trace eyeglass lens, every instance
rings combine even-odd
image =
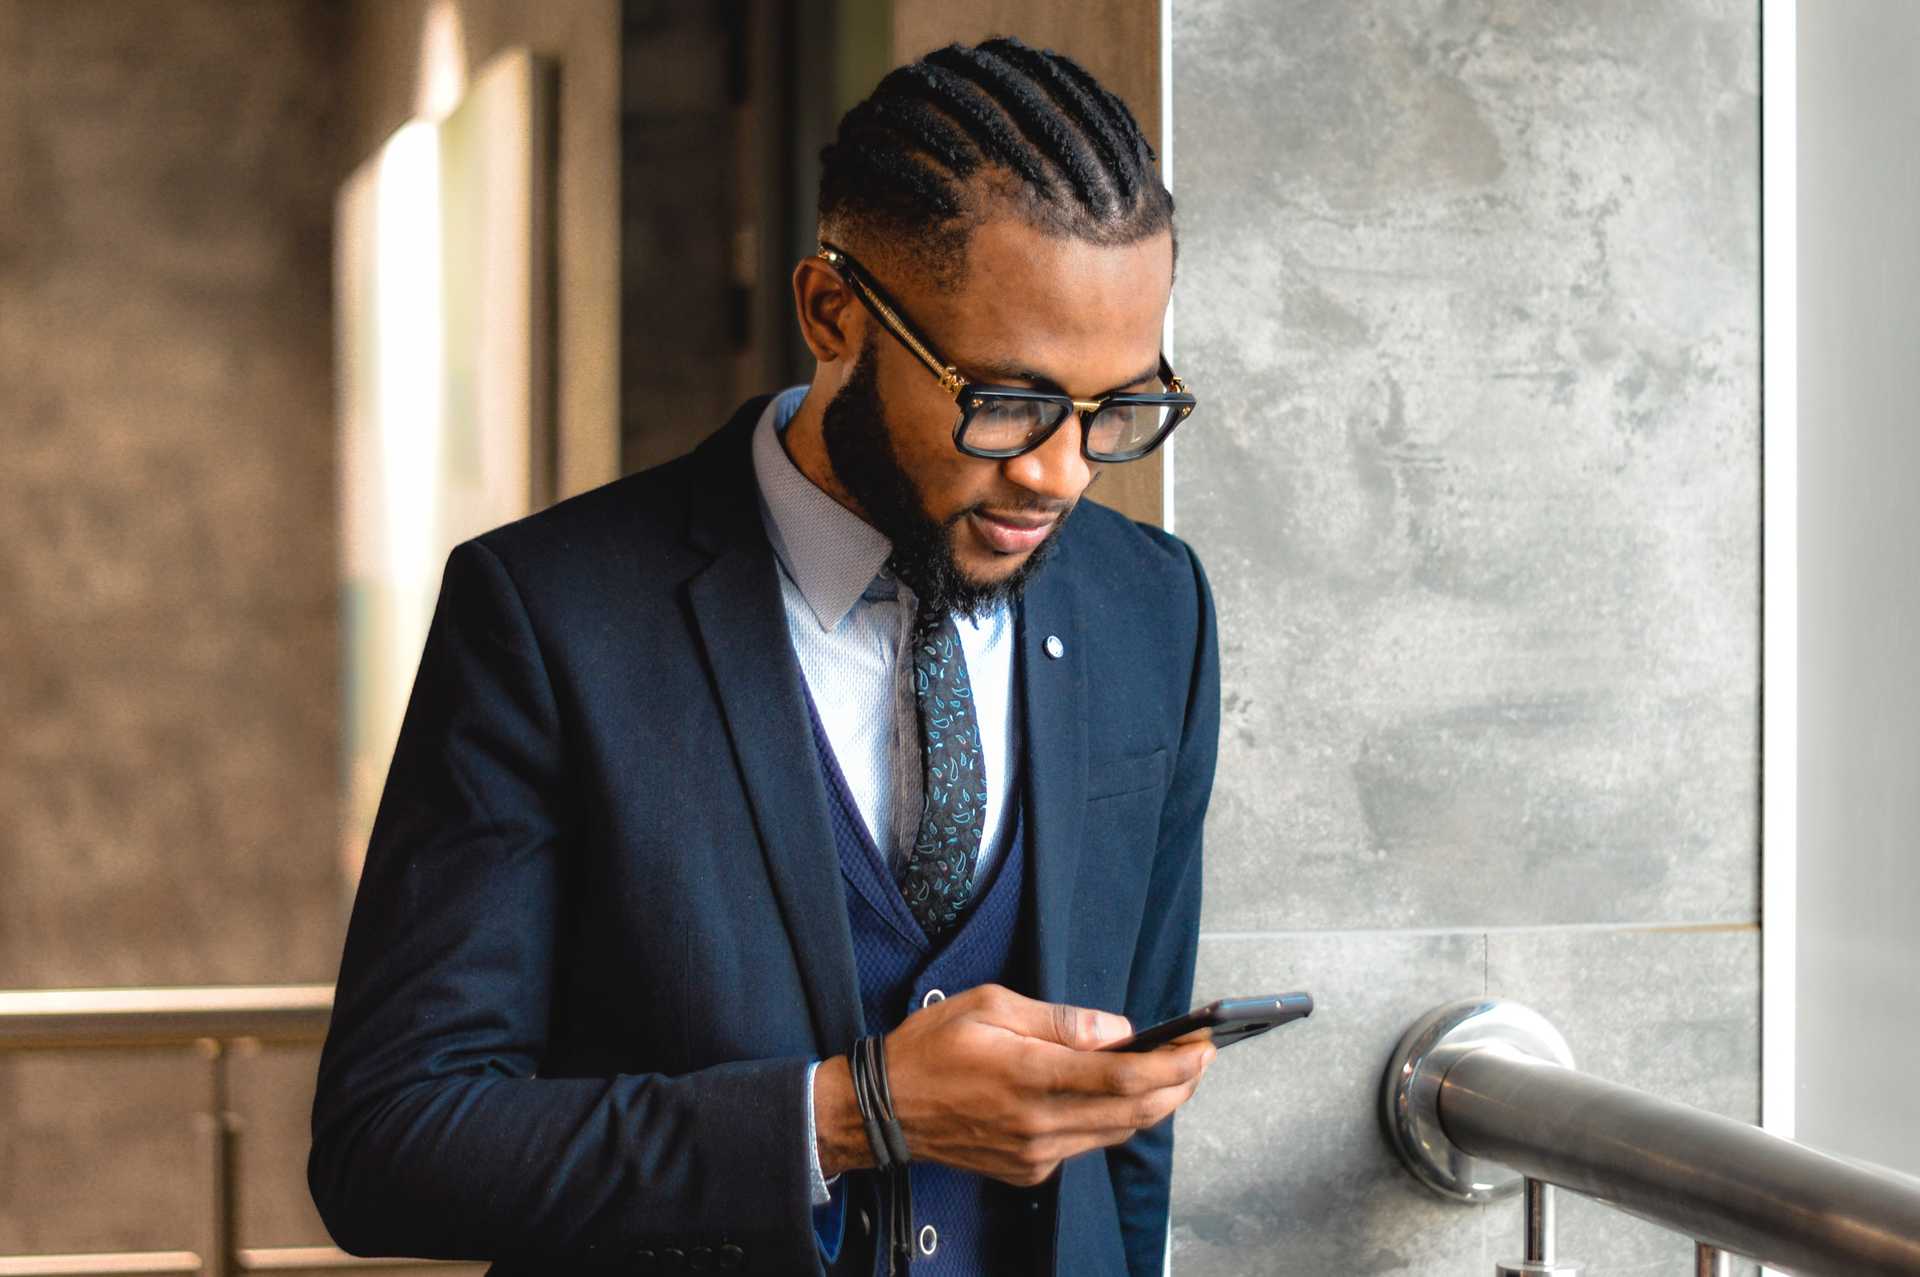
[[[972,409],[961,438],[966,445],[983,451],[1015,453],[1032,445],[1071,410],[1068,405],[1054,401],[1013,399],[988,399]],[[1086,451],[1096,456],[1126,457],[1148,446],[1168,425],[1177,409],[1166,404],[1109,404],[1093,414],[1087,428]]]

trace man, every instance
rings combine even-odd
[[[1094,1049],[1189,1006],[1198,920],[1201,832],[1219,724],[1214,620],[1203,574],[1181,542],[1079,499],[1104,465],[1147,454],[1192,408],[1159,349],[1173,266],[1171,203],[1127,109],[1069,60],[999,40],[939,51],[886,77],[822,155],[821,251],[793,273],[797,317],[818,367],[810,387],[750,403],[690,457],[599,489],[458,547],[452,554],[359,886],[316,1097],[310,1183],[329,1229],[349,1251],[496,1259],[495,1272],[695,1271],[875,1273],[909,1258],[930,1272],[1158,1273],[1166,1245],[1171,1113],[1193,1092],[1214,1048],[1197,1042],[1131,1055]]]

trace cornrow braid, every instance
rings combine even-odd
[[[1103,169],[1117,185],[1120,200],[1131,203],[1138,188],[1138,166],[1129,143],[1118,134],[1111,110],[1087,91],[1081,80],[1091,81],[1079,68],[1063,59],[1050,58],[1028,47],[1020,46],[1002,51],[1004,56],[1017,65],[1031,78],[1044,84],[1055,100],[1069,104],[1075,118],[1088,123],[1092,139],[1101,152]],[[1077,80],[1063,68],[1062,63],[1081,74]]]
[[[956,120],[972,139],[984,159],[1013,168],[1025,183],[1048,189],[1052,183],[1039,154],[1027,145],[1008,117],[991,99],[971,90],[966,78],[947,68],[924,61],[901,69],[888,76],[900,75],[902,82],[897,89],[907,94],[924,95],[924,99]]]
[[[879,105],[880,116],[908,141],[917,141],[930,156],[956,178],[970,177],[978,168],[980,156],[964,130],[954,126],[950,117],[925,100],[904,99]]]
[[[997,107],[1013,120],[1022,137],[1042,144],[1036,148],[1064,174],[1080,204],[1104,212],[1103,187],[1092,152],[1071,122],[1033,81],[1013,68],[1011,63],[992,57],[985,49],[950,46],[927,55],[927,61],[949,69],[995,99]]]
[[[823,231],[841,242],[880,241],[948,288],[959,280],[971,230],[1010,201],[1014,212],[1046,233],[1105,244],[1126,244],[1172,229],[1173,201],[1154,171],[1155,153],[1124,103],[1070,58],[1002,36],[975,46],[950,45],[887,74],[869,97],[842,117],[834,142],[823,149],[818,211]]]
[[[1061,58],[1054,62],[1055,69],[1103,106],[1106,117],[1131,120],[1130,112],[1119,98],[1097,81],[1078,64],[1069,59]],[[1144,170],[1157,163],[1157,153],[1136,126],[1126,133],[1127,143],[1134,149],[1135,162]]]

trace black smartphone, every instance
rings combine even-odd
[[[1101,1050],[1141,1052],[1181,1039],[1210,1039],[1218,1048],[1236,1043],[1312,1014],[1313,998],[1306,991],[1281,994],[1221,999],[1107,1045]]]

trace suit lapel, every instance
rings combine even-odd
[[[778,896],[810,1006],[819,1047],[828,1054],[847,1050],[862,1032],[856,968],[839,864],[798,669],[787,633],[776,562],[762,526],[748,448],[752,424],[738,418],[709,444],[709,490],[716,496],[695,515],[689,537],[717,557],[687,585],[688,600],[710,667],[775,892]]]
[[[1034,878],[1038,996],[1047,1001],[1067,1000],[1068,940],[1085,805],[1087,769],[1085,644],[1064,543],[1053,560],[1035,576],[1020,605],[1018,647],[1028,783],[1028,857]]]

